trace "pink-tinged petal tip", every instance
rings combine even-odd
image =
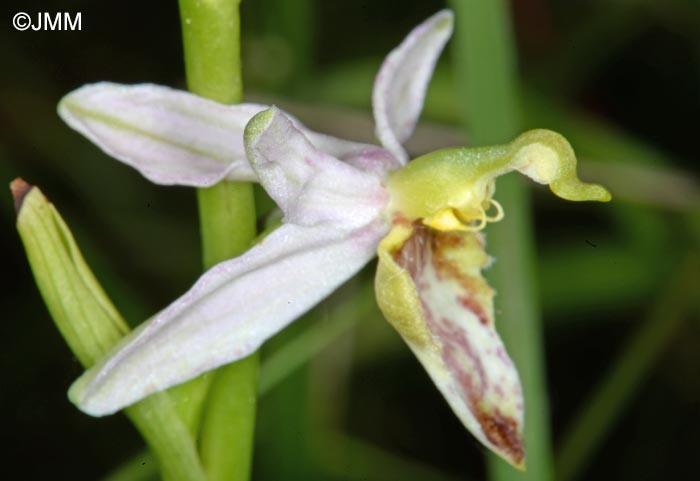
[[[402,43],[387,56],[378,73],[375,81],[372,100],[376,127],[376,134],[383,147],[392,152],[401,163],[408,162],[408,156],[402,145],[412,134],[422,110],[428,85],[439,56],[452,33],[454,14],[449,10],[442,10],[419,25],[406,37]]]

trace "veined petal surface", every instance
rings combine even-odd
[[[404,164],[408,161],[408,156],[402,145],[412,134],[422,110],[427,88],[437,60],[452,32],[454,14],[449,10],[442,10],[419,25],[406,37],[402,43],[387,56],[378,73],[375,81],[372,100],[376,129],[376,134],[382,145]]]
[[[202,187],[210,186],[222,180],[257,181],[246,157],[243,142],[243,133],[245,126],[252,116],[267,107],[256,104],[223,105],[182,91],[152,84],[124,85],[104,82],[84,86],[65,96],[59,104],[58,112],[67,124],[88,138],[109,155],[135,168],[148,179],[157,184]]]
[[[506,352],[503,344],[494,327],[493,291],[481,276],[480,270],[488,265],[489,259],[483,248],[483,238],[479,232],[438,232],[419,224],[398,223],[380,245],[376,287],[379,305],[386,317],[404,338],[462,423],[483,443],[518,468],[524,465],[524,448],[522,438],[524,410],[522,391],[516,369]]]
[[[117,346],[114,351],[75,382],[69,392],[70,399],[88,414],[99,416],[110,414],[153,393],[181,383],[226,363],[240,359],[254,352],[262,343],[319,302],[355,273],[375,255],[376,245],[389,229],[384,223],[378,221],[352,231],[332,229],[327,226],[306,227],[286,224],[274,231],[248,252],[237,258],[220,263],[204,274],[190,290]]]

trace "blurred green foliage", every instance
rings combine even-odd
[[[615,198],[611,205],[570,204],[539,190],[534,195],[540,300],[544,316],[551,421],[560,479],[683,479],[695,477],[694,454],[700,443],[700,337],[697,256],[700,239],[700,193],[697,162],[697,114],[700,110],[700,2],[693,0],[513,0],[524,128],[547,127],[565,134],[578,153],[584,178],[606,184]],[[193,190],[157,187],[110,159],[61,123],[54,111],[59,98],[73,88],[92,81],[149,82],[185,87],[177,2],[54,0],[32,5],[12,0],[3,3],[0,54],[4,67],[0,89],[0,180],[6,185],[18,175],[41,187],[65,217],[95,274],[130,324],[137,324],[186,289],[201,271],[195,194]],[[410,353],[377,312],[365,286],[374,272],[371,268],[269,344],[263,351],[261,382],[266,387],[259,411],[254,480],[437,480],[485,478],[481,449],[459,424]],[[445,5],[439,0],[384,0],[349,2],[298,0],[244,0],[242,16],[245,96],[304,106],[297,114],[310,126],[349,138],[371,140],[370,95],[373,76],[383,56],[417,23]],[[2,324],[3,419],[10,444],[5,458],[22,471],[19,479],[64,479],[79,467],[84,479],[98,479],[123,462],[152,480],[151,458],[128,461],[143,448],[137,434],[120,415],[98,420],[83,415],[68,403],[64,391],[81,370],[53,326],[32,279],[14,227],[14,212],[9,191],[0,198],[5,320]],[[414,155],[433,147],[429,137],[439,134],[459,141],[459,113],[449,52],[444,55],[430,91],[424,119],[438,123],[425,140],[412,144]],[[82,11],[81,32],[17,32],[9,21],[17,11]],[[112,479],[138,479],[124,472]]]

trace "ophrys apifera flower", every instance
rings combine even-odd
[[[489,263],[481,230],[504,217],[502,208],[495,199],[495,177],[516,170],[550,187],[555,194],[570,200],[609,200],[609,193],[601,186],[579,182],[575,170],[576,160],[570,145],[558,134],[543,129],[527,132],[508,144],[474,149],[458,148],[437,151],[410,161],[402,145],[414,130],[436,60],[452,32],[453,15],[443,10],[417,27],[384,61],[374,85],[373,107],[380,146],[355,143],[312,132],[280,110],[252,104],[223,106],[186,93],[151,85],[123,86],[104,84],[86,86],[66,96],[58,109],[65,120],[111,155],[131,165],[155,183],[206,187],[222,180],[258,181],[284,213],[283,223],[242,256],[218,264],[203,275],[189,291],[122,341],[114,352],[85,373],[70,389],[70,398],[84,411],[97,416],[112,413],[149,395],[254,352],[267,339],[323,299],[378,254],[376,291],[379,307],[418,358],[463,424],[483,443],[518,467],[523,464],[523,400],[519,378],[494,327],[493,291],[480,273]]]

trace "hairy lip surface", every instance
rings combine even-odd
[[[473,247],[483,248],[483,241],[480,233],[461,234],[435,231],[417,222],[413,224],[413,233],[400,248],[393,253],[395,261],[409,273],[414,282],[422,305],[425,322],[439,349],[442,360],[450,374],[460,387],[458,394],[463,400],[480,426],[483,434],[490,443],[497,447],[516,464],[521,464],[526,456],[517,419],[503,413],[487,399],[487,392],[495,393],[496,397],[502,398],[511,394],[505,391],[497,379],[492,379],[484,365],[484,361],[465,331],[452,320],[435,311],[424,296],[432,275],[440,281],[449,281],[457,284],[460,294],[455,301],[460,307],[474,316],[483,327],[493,327],[493,311],[490,304],[493,291],[480,275],[480,265],[475,266],[473,271],[466,269],[450,257],[455,250]],[[505,364],[512,364],[504,351],[497,350],[495,354]],[[401,218],[394,221],[401,223]]]

